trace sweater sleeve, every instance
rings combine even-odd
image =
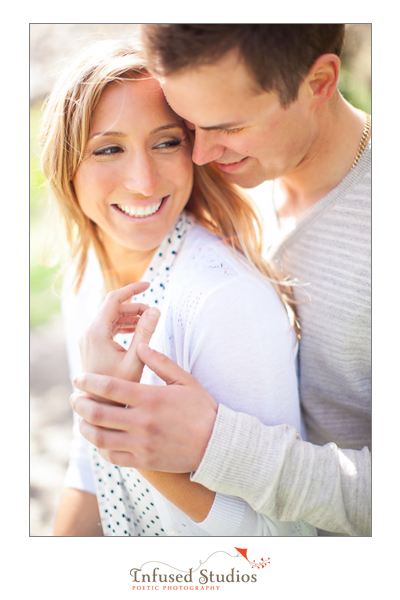
[[[253,509],[278,520],[291,521],[302,519],[318,528],[336,533],[357,536],[371,536],[371,457],[367,447],[360,450],[342,450],[332,443],[320,446],[303,441],[294,427],[288,425],[266,426],[253,416],[236,412],[220,404],[213,433],[199,469],[192,476],[193,480],[219,493],[236,495],[247,501]]]
[[[81,371],[81,365],[79,349],[79,339],[85,329],[90,318],[90,311],[88,317],[88,310],[82,303],[86,302],[94,315],[98,303],[97,296],[97,289],[95,285],[89,285],[88,278],[85,273],[85,277],[81,287],[85,293],[79,292],[77,296],[73,292],[70,281],[65,282],[67,290],[63,295],[61,304],[70,379]],[[70,449],[69,462],[63,486],[89,492],[95,495],[95,486],[87,440],[81,434],[79,428],[79,418],[73,411],[73,436]],[[99,273],[95,274],[94,282],[99,281]],[[71,387],[71,392],[80,390]],[[92,297],[86,291],[88,287]],[[88,296],[88,300],[84,299]]]
[[[73,437],[70,450],[69,462],[66,474],[64,480],[64,487],[77,489],[95,494],[96,492],[91,463],[86,439],[82,435],[79,430],[79,421],[77,416],[74,412]]]

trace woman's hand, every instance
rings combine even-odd
[[[83,371],[105,375],[109,375],[139,383],[144,365],[139,359],[136,352],[136,347],[139,342],[149,343],[158,321],[160,313],[156,308],[149,308],[144,304],[127,302],[131,297],[146,290],[149,284],[144,282],[139,282],[111,292],[107,296],[97,316],[80,340],[80,347]],[[118,333],[134,333],[135,334],[129,348],[125,348],[113,340],[114,336]]]

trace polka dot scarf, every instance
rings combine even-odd
[[[165,532],[155,506],[148,483],[140,475],[135,469],[125,468],[111,464],[100,456],[96,448],[92,447],[92,465],[96,486],[97,496],[104,536],[164,536]],[[150,282],[150,287],[142,294],[137,296],[132,300],[143,302],[151,306],[155,306],[161,310],[171,271],[175,260],[183,243],[187,231],[193,227],[194,221],[184,210],[179,218],[156,252],[142,279]],[[115,340],[125,346],[129,346],[132,335],[116,335]]]

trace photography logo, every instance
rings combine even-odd
[[[258,582],[258,573],[250,572],[249,566],[253,569],[263,569],[270,564],[270,557],[257,561],[248,559],[248,548],[235,548],[237,554],[230,554],[225,551],[215,551],[205,561],[199,560],[199,565],[186,571],[159,561],[148,561],[139,567],[134,567],[129,571],[132,578],[132,590],[137,591],[149,590],[170,591],[188,590],[199,591],[217,591],[229,584],[235,583],[254,584]],[[224,555],[233,559],[234,564],[231,568],[212,566],[212,560],[218,559],[217,555]],[[243,559],[247,560],[247,565],[243,564]]]

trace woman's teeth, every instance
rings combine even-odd
[[[164,199],[154,204],[149,204],[151,205],[137,207],[121,205],[118,204],[116,205],[120,211],[132,217],[146,217],[151,215],[158,211]]]

